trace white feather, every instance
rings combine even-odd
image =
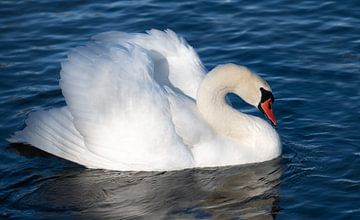
[[[158,65],[159,70],[161,70],[161,65],[164,64],[169,67],[167,71],[156,71],[156,74],[160,75],[165,78],[164,81],[169,80],[171,84],[165,84],[171,88],[176,88],[196,100],[197,91],[201,82],[205,76],[206,71],[197,54],[193,48],[189,45],[188,45],[184,39],[179,37],[172,31],[168,29],[164,32],[152,29],[145,34],[130,34],[122,32],[105,32],[94,37],[95,40],[102,43],[106,43],[122,45],[125,43],[136,45],[151,52],[150,55]]]

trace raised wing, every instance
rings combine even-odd
[[[74,119],[74,124],[76,128],[84,138],[85,146],[93,153],[113,161],[128,164],[144,166],[150,170],[175,169],[189,167],[192,163],[192,156],[189,150],[181,141],[176,133],[172,121],[166,93],[154,80],[154,63],[149,56],[148,52],[135,44],[125,43],[127,44],[99,43],[95,42],[76,49],[69,56],[67,60],[62,63],[61,78],[60,85],[67,104]]]
[[[205,75],[206,71],[194,49],[189,45],[188,45],[184,39],[179,37],[172,30],[161,31],[152,29],[145,34],[131,34],[120,32],[108,32],[100,34],[94,37],[95,40],[104,43],[108,43],[122,45],[127,44],[127,43],[136,45],[149,51],[149,54],[155,63],[155,74],[154,78],[162,85],[169,87],[177,93],[181,92],[195,99],[196,97],[199,86]]]

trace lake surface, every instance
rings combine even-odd
[[[77,218],[102,219],[106,218],[125,219],[141,218],[150,219],[316,219],[360,219],[360,137],[359,133],[360,113],[360,1],[303,1],[299,2],[280,0],[259,2],[247,1],[123,1],[116,3],[84,3],[80,1],[40,1],[1,1],[0,8],[0,218],[68,219]],[[9,145],[5,139],[14,132],[23,128],[25,119],[29,112],[61,106],[65,104],[58,82],[61,61],[72,48],[84,44],[95,34],[112,30],[131,32],[141,32],[151,28],[163,29],[170,28],[185,38],[198,52],[208,70],[218,64],[232,62],[247,66],[264,77],[271,86],[276,100],[274,107],[278,120],[277,130],[283,140],[283,155],[276,160],[257,164],[207,169],[199,169],[171,172],[113,172],[102,170],[90,170],[24,145]],[[231,97],[234,106],[247,112],[263,117],[256,109],[252,109],[235,97]]]

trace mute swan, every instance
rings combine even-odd
[[[272,126],[262,119],[236,111],[225,102],[225,95],[231,92],[237,94],[246,102],[260,109],[275,126],[276,120],[271,107],[274,100],[270,86],[259,76],[244,67],[233,64],[219,65],[207,74],[194,49],[172,31],[151,30],[146,33],[132,34],[117,32],[107,32],[95,36],[92,42],[83,47],[76,48],[61,65],[60,84],[67,106],[31,113],[26,121],[27,127],[15,133],[8,141],[27,143],[47,152],[90,168],[139,171],[175,170],[196,167],[205,167],[231,165],[266,161],[278,157],[281,153],[281,144],[279,136]]]

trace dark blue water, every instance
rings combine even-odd
[[[0,1],[0,218],[89,218],[97,219],[110,218],[143,218],[262,219],[356,219],[360,217],[360,138],[358,130],[360,121],[360,1],[290,1],[278,0],[261,2],[247,1],[123,1],[116,3],[84,3],[80,1],[40,1]],[[64,105],[64,99],[58,86],[60,62],[72,48],[86,43],[92,35],[111,30],[131,32],[141,32],[151,28],[171,28],[186,39],[197,51],[208,70],[220,63],[233,62],[244,65],[261,74],[271,85],[276,99],[274,108],[279,122],[277,129],[283,141],[283,156],[273,161],[252,165],[172,172],[152,173],[111,172],[102,170],[89,170],[24,145],[9,145],[5,139],[12,133],[24,127],[24,121],[29,112]],[[238,107],[244,107],[238,100],[233,100]]]

